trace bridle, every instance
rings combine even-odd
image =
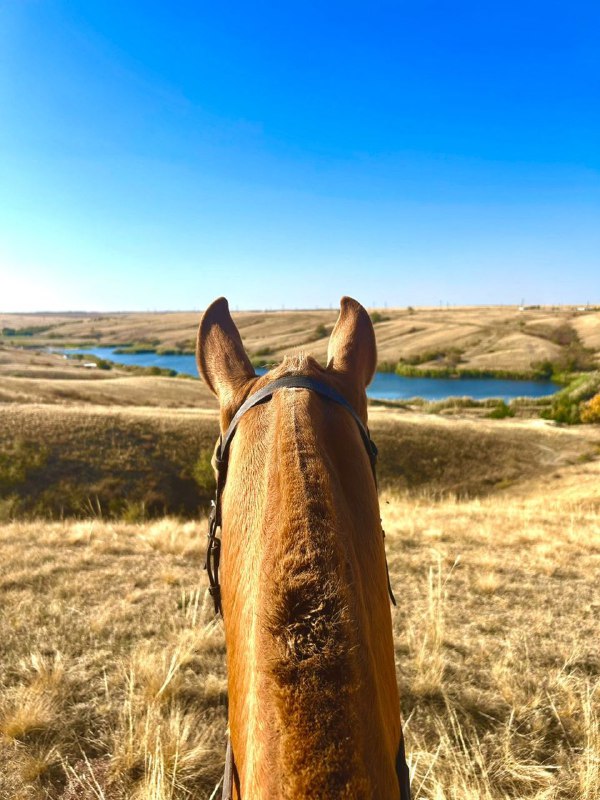
[[[308,389],[343,407],[350,413],[357,425],[369,458],[375,483],[377,485],[376,471],[377,447],[370,437],[369,431],[346,398],[330,386],[309,376],[291,375],[274,380],[250,396],[240,407],[232,419],[224,435],[220,436],[219,444],[214,455],[217,475],[215,498],[211,505],[207,549],[205,567],[209,581],[209,591],[214,603],[216,613],[222,614],[221,593],[219,579],[219,573],[221,542],[217,534],[222,525],[221,510],[221,499],[226,479],[230,446],[240,420],[250,409],[271,399],[275,392],[283,388]],[[392,604],[396,604],[387,572],[388,591]]]
[[[224,435],[220,436],[215,454],[216,482],[215,498],[211,504],[205,568],[209,582],[209,591],[214,603],[215,613],[223,615],[219,577],[221,542],[218,533],[222,526],[221,506],[222,495],[227,476],[229,452],[231,443],[240,421],[249,410],[271,399],[278,390],[287,388],[311,390],[330,401],[340,405],[348,411],[356,423],[370,462],[374,481],[377,488],[376,465],[378,450],[371,438],[368,430],[353,407],[344,396],[325,383],[308,376],[300,375],[288,375],[273,381],[248,397],[235,414]],[[222,800],[230,800],[232,796],[232,788],[235,768],[230,740],[228,736]],[[401,800],[410,800],[408,774],[404,754],[404,742],[402,738],[396,766],[401,788]],[[391,603],[396,606],[396,601],[390,584],[389,571],[386,558],[387,587]],[[382,534],[385,538],[385,533],[382,527]]]

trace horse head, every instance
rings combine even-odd
[[[395,799],[408,797],[408,779],[404,762],[385,556],[374,467],[375,452],[368,433],[366,388],[375,373],[377,360],[374,330],[365,308],[350,298],[342,298],[340,314],[330,338],[326,368],[304,354],[288,359],[265,375],[257,377],[223,297],[207,308],[199,328],[197,348],[198,371],[219,400],[221,432],[215,455],[218,488],[216,515],[211,526],[213,546],[221,529],[223,551],[216,554],[221,567],[221,587],[213,580],[213,589],[224,616],[228,669],[230,739],[235,761],[234,795],[245,800]]]

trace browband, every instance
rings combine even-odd
[[[374,469],[378,450],[375,444],[371,439],[368,430],[350,403],[336,390],[324,383],[308,376],[298,375],[291,375],[274,380],[252,395],[242,404],[232,419],[225,433],[221,438],[220,445],[216,455],[219,462],[226,462],[230,443],[240,420],[248,410],[272,397],[277,390],[285,388],[298,388],[311,390],[332,401],[342,406],[350,413],[357,424],[371,462]]]

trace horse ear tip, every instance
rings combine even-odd
[[[357,310],[362,308],[361,304],[355,299],[349,296],[345,295],[340,299],[340,310],[350,310],[352,309]]]
[[[213,301],[207,308],[207,310],[220,310],[229,311],[228,300],[224,296],[220,296]]]
[[[345,314],[349,313],[360,317],[368,313],[362,304],[357,300],[349,296],[343,296],[340,301],[340,310],[341,314]]]
[[[224,297],[219,297],[209,304],[202,315],[201,321],[201,325],[209,325],[215,322],[221,322],[230,317],[229,307],[227,299]]]

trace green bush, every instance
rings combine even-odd
[[[124,521],[133,523],[144,522],[147,518],[147,511],[145,501],[126,500],[121,511],[121,517]]]
[[[586,405],[600,390],[600,371],[579,375],[566,387],[553,398],[550,408],[542,411],[542,417],[566,424],[576,424],[583,421],[581,412],[585,412]]]
[[[210,450],[202,449],[192,469],[192,475],[195,481],[204,494],[213,495],[216,488],[214,471],[212,465],[212,454]]]
[[[504,401],[499,402],[488,415],[489,418],[494,419],[502,419],[515,416],[515,411]]]
[[[396,369],[397,364],[393,361],[383,361],[378,363],[377,368],[377,372],[390,373],[394,373]]]
[[[398,364],[398,369],[403,370],[407,367],[416,366],[430,362],[437,362],[443,369],[452,371],[456,369],[457,365],[461,362],[464,351],[457,347],[449,347],[447,348],[424,351],[420,353],[401,358]],[[406,374],[403,371],[398,374]]]
[[[156,366],[148,367],[144,367],[136,365],[131,365],[119,364],[119,368],[124,370],[139,375],[173,377],[177,377],[178,374],[176,370]]]
[[[312,333],[310,333],[305,341],[305,344],[309,344],[327,337],[330,335],[332,329],[328,327],[323,323],[319,323],[315,328]]]
[[[373,325],[389,320],[389,317],[385,316],[378,311],[374,311],[370,313],[370,317]]]
[[[10,494],[4,497],[0,497],[0,522],[9,522],[15,519],[19,518],[21,510],[21,501],[17,494]]]
[[[531,366],[533,373],[533,378],[537,380],[552,379],[555,374],[556,365],[551,359],[545,359],[538,362],[532,362]]]
[[[0,452],[0,497],[22,484],[34,473],[45,466],[47,459],[47,452],[45,448],[18,439],[13,443]]]
[[[564,424],[576,424],[581,421],[580,414],[579,403],[567,394],[560,394],[554,401],[549,411],[542,412],[542,417]]]
[[[47,331],[53,326],[29,326],[20,328],[3,327],[0,332],[2,336],[12,337],[15,336],[25,336],[30,337]]]

